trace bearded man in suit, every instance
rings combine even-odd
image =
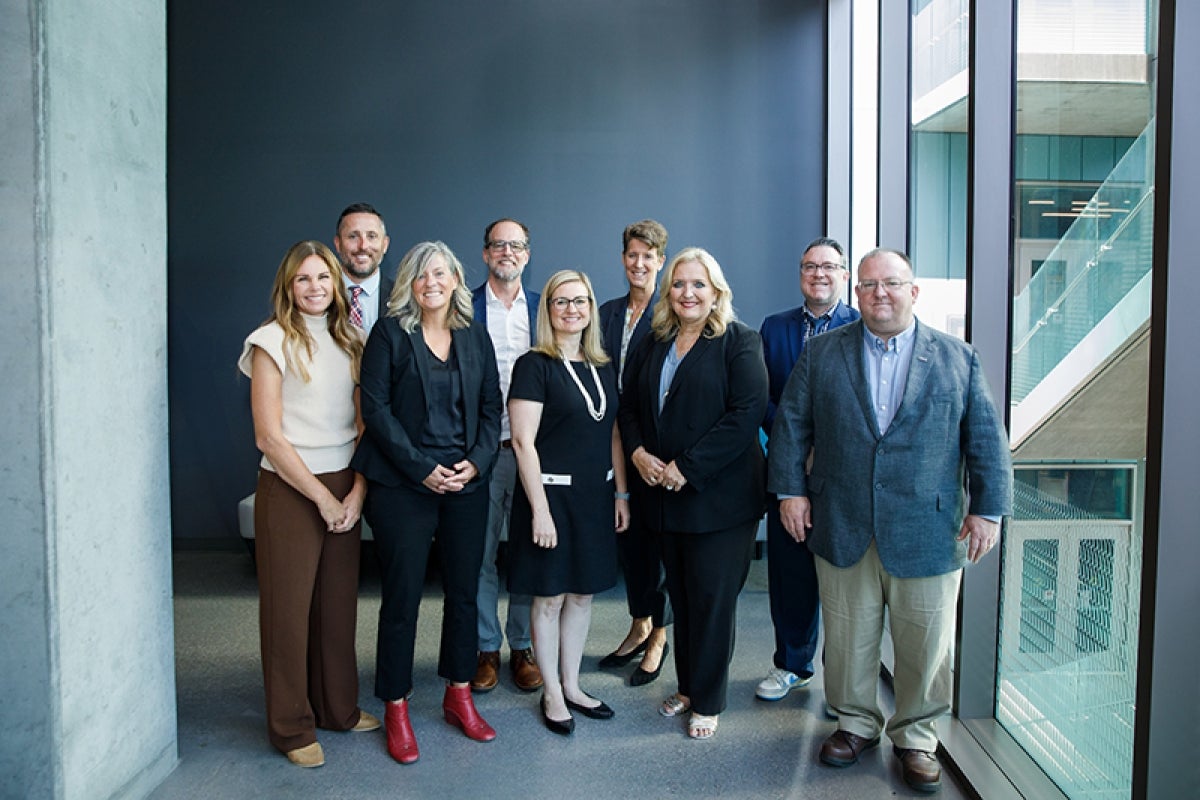
[[[382,274],[380,268],[390,242],[382,215],[368,203],[354,203],[344,209],[339,217],[334,238],[334,246],[342,264],[344,284],[350,304],[351,322],[368,334],[376,321],[386,315],[386,306],[393,287],[393,280]]]

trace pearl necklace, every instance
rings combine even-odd
[[[589,361],[587,363],[596,387],[600,401],[600,406],[597,410],[589,394],[564,354],[561,359],[568,373],[578,388],[585,401],[589,414],[595,421],[599,422],[603,420],[606,414],[607,406],[607,398],[597,371],[594,365]]]

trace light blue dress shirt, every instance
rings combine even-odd
[[[914,320],[905,330],[891,338],[887,343],[863,325],[864,360],[872,405],[880,434],[885,434],[892,421],[903,398],[913,354],[913,345],[916,324]]]

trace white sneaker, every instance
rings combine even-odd
[[[778,701],[787,696],[791,689],[804,687],[811,681],[812,677],[802,677],[790,671],[776,667],[772,667],[764,679],[756,686],[756,698],[767,701]]]

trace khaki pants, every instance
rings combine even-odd
[[[894,578],[885,571],[873,541],[861,560],[849,568],[840,568],[819,557],[815,557],[826,635],[825,683],[827,700],[838,715],[839,728],[871,739],[879,735],[885,724],[877,700],[881,644],[886,606],[895,652],[894,684],[896,712],[887,725],[887,735],[896,746],[933,752],[937,747],[936,719],[949,711],[952,697],[950,652],[954,634],[961,570],[925,578]]]

